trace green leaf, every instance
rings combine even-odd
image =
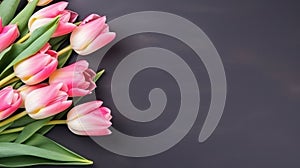
[[[7,25],[13,18],[16,12],[18,6],[20,2],[20,0],[4,0],[0,5],[0,16],[2,19],[2,23],[3,25]]]
[[[13,65],[33,55],[39,51],[48,41],[49,40],[56,29],[58,24],[58,18],[57,18],[45,25],[35,30],[32,34],[28,40],[21,44],[13,44],[11,49],[6,53],[0,61],[0,70],[1,74],[0,75],[0,79],[4,77],[8,74],[7,70],[8,71],[12,69]]]
[[[15,140],[19,134],[20,133],[10,133],[12,134],[8,134],[0,135],[0,142],[11,142],[15,141]]]
[[[68,165],[87,165],[86,163],[70,162],[60,162],[58,161],[54,162],[50,160],[46,159],[29,156],[18,156],[18,157],[0,158],[0,167],[7,167],[11,168],[16,167],[27,167],[37,165],[57,165],[61,166]]]
[[[56,37],[49,40],[50,45],[51,45],[53,50],[57,51],[64,42],[68,39],[69,39],[70,36],[68,35],[64,35],[62,36]]]
[[[47,123],[54,117],[50,117],[45,119],[39,120],[38,120],[25,126],[25,128],[23,130],[19,135],[16,140],[15,143],[22,143],[28,139],[33,135]]]
[[[61,68],[65,65],[71,55],[73,50],[70,50],[64,53],[58,57],[58,67]]]
[[[21,35],[22,36],[26,34],[28,30],[27,27],[29,18],[31,17],[34,11],[39,0],[34,0],[30,2],[28,2],[28,3],[22,11],[9,23],[12,24],[17,24],[19,29],[19,31]]]
[[[96,75],[93,80],[95,82],[97,82],[100,77],[104,74],[105,70],[104,69],[100,71],[96,74]]]
[[[88,165],[92,164],[92,162],[73,152],[60,145],[46,137],[39,134],[36,134],[23,144],[19,144],[6,142],[0,142],[0,167],[20,167],[25,166],[42,165],[40,164],[47,165]]]
[[[0,127],[0,133],[4,131],[6,129],[10,127],[13,123],[14,122],[10,123],[4,126]]]
[[[56,115],[53,119],[54,120],[59,120],[63,118],[70,110],[72,107],[72,106],[70,107],[64,111]],[[42,134],[43,135],[50,131],[55,125],[49,125],[45,126],[38,131],[38,133]]]
[[[29,115],[28,115],[25,116],[15,121],[14,122],[10,127],[11,128],[23,127],[37,120],[32,119]]]
[[[7,48],[0,53],[0,60],[4,57],[6,53],[10,51],[12,48],[12,46],[11,46]]]

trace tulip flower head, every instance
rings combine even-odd
[[[87,55],[103,47],[109,43],[115,38],[116,34],[117,33],[111,32],[109,30],[109,26],[104,22],[106,22],[106,18],[105,16],[101,17],[96,14],[92,14],[85,18],[79,26],[75,28],[71,35],[70,39],[71,47],[80,55]]]
[[[96,84],[93,80],[96,74],[93,70],[88,68],[89,64],[86,60],[80,60],[80,61],[60,69],[56,70],[49,78],[49,83],[52,84],[59,83],[63,83],[66,85],[67,89],[67,94],[71,97],[85,96],[86,95],[96,88]]]
[[[25,84],[30,85],[34,85],[39,83],[45,80],[46,79],[56,70],[58,63],[57,56],[58,58],[57,52],[50,50],[51,45],[47,44],[38,52],[38,53],[18,63],[14,66],[14,71],[16,76],[20,78]]]
[[[77,19],[78,15],[78,14],[74,12],[69,10],[65,10],[68,4],[68,2],[66,2],[62,1],[51,5],[40,10],[33,14],[29,20],[28,25],[29,30],[32,32],[36,29],[50,22],[50,21],[58,16],[60,17],[58,26],[55,32],[52,37],[56,37],[64,35],[69,33],[73,31],[76,27],[76,25],[72,23]]]
[[[67,121],[68,127],[74,134],[81,135],[96,136],[107,135],[111,134],[111,132],[108,128],[110,127],[112,123],[110,122],[111,118],[112,118],[110,109],[106,107],[102,107],[100,106],[104,103],[101,101],[94,101],[86,103],[77,106],[70,110],[67,116]]]
[[[63,84],[61,83],[59,84],[51,85],[37,89],[31,92],[26,96],[25,103],[25,108],[29,116],[34,119],[41,119],[49,117],[57,114],[65,110],[72,105],[72,100],[68,100],[68,95],[64,91]]]
[[[26,98],[28,94],[37,89],[40,88],[47,86],[49,85],[45,83],[40,83],[42,84],[32,85],[33,86],[28,85],[24,85],[18,89],[18,90],[20,94],[23,102],[21,106],[22,107],[24,107],[24,103]]]
[[[0,37],[1,41],[0,46],[0,52],[1,52],[8,47],[18,38],[20,34],[18,29],[17,26],[18,25],[12,24],[14,25],[3,26],[2,23],[2,19],[0,16]]]
[[[9,86],[1,90],[0,91],[0,95],[1,99],[0,104],[0,120],[2,120],[8,117],[14,113],[20,106],[22,102],[21,96],[20,96],[19,92],[15,90],[10,86]]]

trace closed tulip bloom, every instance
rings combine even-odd
[[[1,41],[0,46],[0,52],[2,51],[8,47],[18,38],[20,34],[18,28],[17,29],[17,25],[14,24],[14,25],[3,26],[2,23],[2,19],[0,16],[0,37]]]
[[[21,96],[20,96],[19,92],[15,90],[10,86],[9,86],[1,90],[0,91],[0,99],[1,97],[0,106],[0,120],[2,120],[8,117],[14,113],[20,106],[22,102]]]
[[[68,4],[68,2],[64,2],[62,1],[49,6],[42,9],[33,14],[29,20],[28,25],[30,32],[32,32],[36,29],[48,23],[52,20],[58,16],[60,17],[59,23],[57,28],[55,32],[52,37],[56,37],[64,35],[69,33],[73,31],[76,27],[76,25],[72,23],[77,19],[78,14],[74,12],[69,10],[65,10]]]
[[[96,74],[93,70],[88,68],[89,64],[88,62],[84,60],[80,60],[80,61],[60,69],[56,70],[49,78],[49,83],[52,84],[59,83],[63,83],[66,85],[67,89],[67,94],[71,97],[85,96],[86,95],[96,88],[96,84],[93,80]]]
[[[70,111],[67,116],[67,121],[68,127],[74,134],[81,135],[96,136],[107,135],[111,134],[111,132],[108,128],[110,127],[112,123],[110,122],[111,118],[112,118],[110,109],[106,107],[101,107],[101,106],[103,102],[101,101],[94,101],[86,103],[77,106],[70,110]]]
[[[116,34],[117,33],[111,32],[109,30],[109,26],[104,22],[106,22],[106,18],[105,16],[101,17],[96,14],[92,14],[82,21],[82,22],[72,33],[70,39],[71,47],[80,55],[87,55],[101,48],[109,43],[115,38]]]
[[[14,71],[15,75],[21,79],[25,84],[30,85],[34,85],[39,83],[45,80],[46,79],[56,70],[58,63],[57,56],[58,58],[57,52],[49,49],[52,47],[48,44],[46,44],[38,53],[18,63],[14,66]]]
[[[38,4],[36,5],[39,6],[44,6],[48,4],[54,0],[39,0]],[[34,0],[28,0],[30,2]]]
[[[19,92],[21,96],[23,102],[24,102],[28,94],[32,92],[32,91],[37,89],[40,88],[47,86],[49,85],[45,83],[40,83],[42,84],[32,85],[33,86],[28,85],[24,85],[18,89]],[[24,103],[22,103],[21,107],[24,107]]]
[[[29,116],[34,119],[41,119],[49,117],[57,114],[67,109],[72,104],[72,100],[68,100],[68,95],[64,91],[63,85],[62,83],[54,85],[51,85],[37,89],[33,91],[26,96],[25,103],[25,108]]]

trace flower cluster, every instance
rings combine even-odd
[[[8,134],[17,133],[20,135],[7,142],[24,142],[30,138],[41,135],[36,135],[40,129],[46,126],[65,123],[73,134],[81,135],[98,136],[111,134],[109,128],[111,125],[111,112],[109,108],[102,106],[103,102],[98,100],[77,105],[73,100],[74,97],[80,98],[89,94],[97,87],[95,83],[104,71],[96,72],[89,68],[89,63],[85,60],[81,60],[71,64],[65,65],[73,50],[80,55],[87,55],[103,47],[109,43],[115,38],[116,34],[110,31],[105,16],[100,16],[96,14],[92,14],[88,16],[80,22],[76,22],[78,15],[76,12],[67,9],[68,3],[64,1],[55,3],[39,10],[33,13],[36,6],[43,6],[49,4],[53,0],[29,0],[27,5],[14,19],[7,16],[8,11],[13,15],[17,8],[12,0],[5,0],[0,4],[4,10],[6,6],[15,7],[10,10],[0,12],[0,95],[1,99],[0,104],[0,147],[1,145],[1,138]],[[43,123],[39,128],[28,131],[27,127],[39,123]],[[30,116],[25,125],[18,124],[19,120],[26,116]],[[69,46],[65,46],[66,40],[69,40]],[[65,114],[66,120],[60,120],[65,116],[61,114]],[[19,125],[23,127],[14,127],[14,124]],[[36,121],[45,121],[45,123]],[[27,20],[26,24],[23,20]]]

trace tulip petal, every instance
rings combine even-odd
[[[34,85],[39,83],[45,80],[56,70],[58,63],[58,62],[59,61],[55,60],[53,61],[43,69],[39,72],[35,74],[26,80],[21,80],[28,85]]]
[[[72,101],[64,101],[62,102],[58,102],[49,106],[48,106],[44,108],[43,108],[36,113],[29,113],[29,116],[34,119],[43,119],[57,114],[65,110],[72,105]]]
[[[105,26],[106,17],[101,17],[91,21],[87,24],[82,24],[75,29],[71,35],[70,40],[72,48],[76,50],[81,50],[85,48],[98,36],[99,36],[103,29],[104,24]]]
[[[4,27],[3,27],[0,33],[0,37],[1,41],[0,46],[0,52],[2,51],[12,44],[19,36],[20,35],[18,30],[17,25],[9,25]]]
[[[77,135],[88,136],[99,136],[110,135],[112,132],[108,129],[95,130],[91,130],[87,131],[87,130],[82,131],[78,130],[75,130],[68,126],[69,130],[72,132]]]
[[[76,25],[71,23],[65,22],[65,23],[61,21],[60,21],[57,28],[55,32],[52,36],[53,37],[58,37],[72,32],[76,27]]]
[[[96,109],[100,107],[103,103],[102,101],[94,101],[86,103],[76,106],[77,107],[75,107],[71,110],[70,111],[67,116],[67,120],[70,121],[76,119],[77,117],[85,115]]]
[[[85,96],[91,93],[89,90],[86,90],[77,88],[73,88],[69,90],[68,90],[67,94],[71,97],[80,97]]]
[[[68,2],[62,1],[57,3],[47,6],[49,7],[47,7],[43,8],[32,15],[32,18],[38,18],[47,17],[51,18],[55,17],[61,13],[68,5]]]
[[[103,34],[99,36],[83,50],[79,50],[73,49],[80,55],[87,55],[103,47],[109,43],[116,37],[116,33],[112,32],[108,32],[108,33]]]
[[[37,89],[28,94],[26,99],[25,102],[25,107],[27,112],[29,113],[36,112],[37,108],[38,110],[46,106],[49,102],[50,101],[54,99],[63,85],[61,82],[60,84],[52,85],[47,86],[42,88]]]

